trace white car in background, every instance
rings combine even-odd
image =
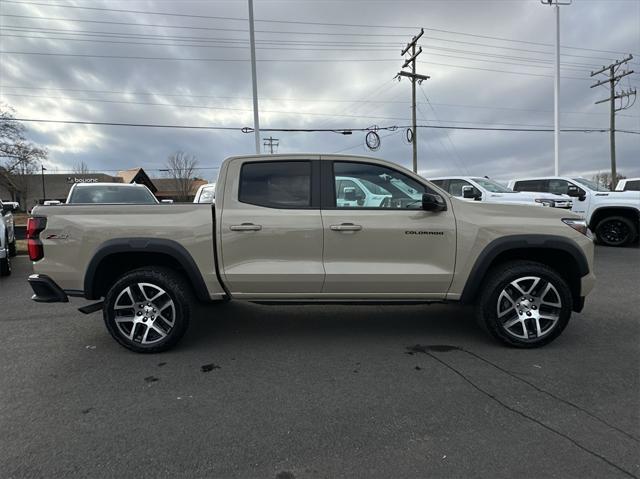
[[[209,183],[199,187],[194,198],[193,203],[215,203],[215,191],[216,183]]]
[[[598,241],[602,244],[609,246],[624,246],[634,243],[638,238],[640,230],[640,191],[611,191],[607,188],[581,177],[552,177],[520,178],[509,181],[509,187],[519,191],[534,191],[536,195],[540,192],[548,192],[565,193],[574,198],[572,211],[580,215],[585,219],[590,230],[594,232]]]
[[[640,191],[640,178],[626,178],[628,179],[623,179],[618,182],[616,186],[615,191]]]
[[[10,256],[11,257],[16,255],[16,243],[14,225],[14,220],[12,212],[14,209],[14,205],[4,204],[0,199],[0,276],[8,276],[11,272]]]
[[[449,193],[454,196],[473,201],[479,201],[501,203],[525,204],[569,209],[573,206],[571,198],[565,195],[561,195],[546,193],[532,193],[516,192],[500,184],[493,180],[483,177],[452,176],[448,177],[430,178],[430,181]]]

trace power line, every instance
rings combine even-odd
[[[199,126],[159,124],[150,124],[115,122],[100,122],[69,120],[59,120],[24,118],[13,118],[9,121],[63,124],[137,127],[156,128],[189,129],[204,130],[218,130],[235,131],[245,133],[252,133],[254,129],[247,127]],[[462,130],[475,131],[502,131],[525,132],[553,132],[554,130],[550,128],[512,128],[490,127],[470,127],[447,125],[426,125],[417,125],[418,128]],[[371,127],[365,128],[334,128],[328,129],[308,128],[261,128],[261,131],[276,132],[326,132],[339,133],[361,131],[359,132],[371,131]],[[608,132],[608,129],[594,128],[568,128],[560,130],[564,132],[585,133]],[[394,130],[407,128],[410,125],[395,125],[391,126],[376,126],[377,130]],[[626,130],[617,130],[627,133],[640,134],[640,131]]]
[[[222,38],[195,36],[185,36],[145,34],[126,32],[104,32],[88,30],[75,30],[33,27],[25,28],[5,25],[4,30],[11,31],[39,33],[52,33],[68,35],[101,36],[120,38],[130,38],[161,39],[167,41],[187,41],[248,44],[247,40],[239,38]],[[260,44],[271,45],[287,44],[302,45],[334,46],[333,45],[370,47],[372,45],[382,45],[394,49],[398,47],[398,43],[392,42],[357,42],[345,40],[338,41],[320,40],[314,40],[308,39],[304,41],[272,39],[256,41]],[[483,47],[546,55],[554,54],[549,52],[499,45],[494,45],[433,37],[424,37],[425,39],[439,42],[463,44],[478,47]],[[562,56],[567,57],[585,58],[594,61],[599,60],[610,61],[609,57],[598,57],[590,55],[578,55],[564,52]],[[492,55],[490,53],[465,50],[448,49],[443,47],[430,46],[428,49],[457,52],[482,54],[486,56]],[[562,63],[569,64],[567,61]]]
[[[32,95],[9,94],[6,96],[13,96],[33,98],[38,98],[50,100],[75,100],[83,102],[91,102],[115,104],[127,104],[143,106],[157,106],[179,108],[184,108],[216,110],[242,112],[246,113],[254,111],[249,108],[223,107],[165,103],[141,102],[84,98],[64,97],[55,97]],[[320,112],[305,112],[298,110],[294,111],[278,110],[261,110],[266,113],[285,114],[303,116],[337,117],[346,118],[364,118],[376,120],[405,120],[405,117],[355,114]],[[535,125],[524,123],[502,123],[492,122],[493,125],[532,127],[543,127],[546,125]],[[453,120],[445,120],[450,123],[465,124],[488,124],[485,122],[461,121]],[[571,127],[574,129],[582,127]]]
[[[429,50],[448,51],[517,61],[509,62],[479,58],[475,58],[432,52],[428,52],[432,55],[465,60],[496,63],[517,66],[524,66],[530,68],[542,68],[547,69],[553,67],[545,65],[553,62],[549,60],[526,57],[520,57],[465,50],[452,49],[435,47],[423,47]],[[248,45],[225,44],[219,45],[185,44],[122,41],[95,39],[85,39],[41,36],[19,35],[3,33],[0,36],[8,37],[68,41],[73,41],[112,44],[155,46],[209,48],[234,49],[249,49]],[[320,51],[352,51],[356,52],[385,51],[396,50],[392,48],[379,48],[330,46],[317,48],[301,47],[295,43],[290,46],[258,46],[257,49],[266,50],[275,50],[311,52]],[[585,63],[563,62],[563,69],[578,72],[585,72],[590,70],[593,66]]]
[[[314,22],[293,20],[256,19],[255,22],[285,24],[359,28],[371,28],[404,29],[415,30],[421,28],[428,31],[501,41],[542,46],[554,46],[551,44],[488,35],[468,33],[450,30],[416,26],[366,24],[344,23]],[[249,19],[242,17],[231,17],[160,12],[90,7],[71,5],[51,4],[36,2],[23,2],[12,0],[5,0],[5,3],[19,4],[81,9],[97,11],[106,11],[152,15],[206,19],[246,22]],[[617,54],[622,52],[600,49],[591,49],[583,47],[563,46],[563,48]],[[378,34],[374,35],[364,34],[368,36],[405,36],[402,34]],[[159,25],[164,27],[175,28],[187,28],[178,26]],[[301,32],[301,34],[317,34],[313,32]],[[319,34],[333,34],[326,32],[319,32]],[[30,18],[38,18],[51,19],[46,17],[35,17]],[[279,33],[272,31],[266,31],[270,33]],[[332,33],[336,35],[350,35],[342,34]],[[80,21],[73,19],[61,19]],[[296,33],[294,32],[281,32],[285,33]],[[21,16],[28,18],[30,16]]]
[[[191,61],[214,62],[230,62],[235,63],[248,62],[248,59],[228,58],[199,58],[165,57],[131,56],[109,55],[79,54],[63,53],[41,52],[0,51],[0,54],[29,55],[42,56],[52,56],[86,58],[120,59],[127,60],[173,61]],[[398,61],[391,59],[373,59],[369,58],[359,59],[258,59],[255,61],[262,62],[297,63],[334,63],[357,62],[386,63]],[[518,72],[510,71],[441,63],[428,61],[430,62],[417,62],[424,64],[493,72],[541,77],[552,77],[552,75],[548,75],[525,72]],[[567,79],[583,81],[590,81],[581,77],[562,76],[563,79]]]
[[[252,97],[203,95],[197,94],[183,94],[167,92],[150,92],[123,90],[99,90],[67,88],[4,85],[0,85],[0,90],[5,89],[31,90],[64,91],[82,93],[113,94],[143,96],[156,96],[190,98],[204,98],[216,100],[251,100]],[[334,103],[347,103],[351,104],[343,109],[350,109],[359,103],[384,104],[410,104],[410,100],[385,100],[365,99],[377,93],[373,92],[364,98],[356,99],[324,98],[326,97],[310,98],[270,97],[261,97],[263,101],[287,102]],[[552,110],[507,107],[431,102],[431,105],[441,107],[482,109],[504,111],[513,111],[547,113],[552,113]],[[610,113],[569,111],[562,111],[561,114],[601,116],[608,115]],[[6,96],[31,97],[31,95],[1,92]],[[621,114],[616,116],[634,118],[638,116]],[[85,100],[81,97],[68,97],[72,99]],[[385,85],[392,83],[388,81]],[[41,98],[35,95],[32,97]]]
[[[23,35],[19,35],[2,33],[0,36],[4,37],[25,38],[66,41],[73,41],[112,44],[155,46],[207,48],[238,49],[249,49],[249,45],[230,45],[226,44],[220,45],[185,44],[181,44],[146,42],[138,42],[94,39],[85,39],[58,37]],[[430,52],[431,55],[440,56],[451,58],[505,64],[505,65],[524,66],[534,68],[552,68],[552,66],[540,65],[534,63],[546,64],[551,62],[550,60],[522,57],[507,56],[481,52],[459,50],[457,51],[484,56],[525,61],[534,64],[530,64],[519,62],[505,62],[491,59],[473,58],[440,53]],[[297,45],[289,46],[257,46],[256,49],[267,50],[302,51],[302,52],[313,51],[354,51],[358,52],[381,51],[385,51],[396,50],[391,47],[386,48],[346,47],[339,46],[314,48],[304,47],[301,48]],[[593,65],[565,62],[563,68],[573,71],[587,71],[591,69]],[[453,49],[450,49],[424,47],[427,49],[433,49],[445,51],[449,51]]]

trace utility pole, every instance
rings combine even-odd
[[[45,180],[44,173],[47,169],[41,164],[41,174],[42,184],[43,204],[46,199],[45,184]]]
[[[263,145],[265,149],[265,151],[268,147],[269,149],[270,154],[274,154],[274,146],[275,148],[276,152],[279,145],[279,139],[271,137],[265,138],[263,140]]]
[[[403,63],[402,70],[411,64],[411,72],[401,71],[395,76],[399,78],[404,77],[410,78],[412,85],[412,132],[411,139],[413,154],[413,159],[412,164],[414,173],[417,173],[417,131],[416,108],[416,80],[420,83],[424,80],[431,78],[425,75],[416,74],[416,59],[422,52],[422,47],[416,50],[417,42],[424,33],[424,29],[421,29],[420,33],[412,38],[412,39],[401,52],[401,56],[403,56],[411,49],[411,56]]]
[[[614,188],[617,182],[615,139],[615,112],[626,109],[632,106],[631,97],[634,97],[634,103],[637,89],[621,90],[616,93],[615,89],[620,79],[633,73],[633,70],[627,70],[619,71],[622,66],[632,60],[633,56],[630,53],[626,58],[617,61],[607,66],[603,66],[600,70],[590,73],[591,77],[607,72],[608,78],[597,82],[590,87],[592,88],[609,83],[610,93],[609,98],[604,99],[594,102],[597,104],[608,102],[610,103],[610,148],[611,170],[611,187]],[[620,98],[620,107],[616,107],[616,100]],[[622,99],[627,99],[625,106],[622,106]]]
[[[259,117],[258,103],[257,82],[256,64],[255,41],[253,5],[253,0],[248,0],[249,22],[250,40],[251,62],[252,78],[253,100],[254,128],[256,154],[260,154],[260,140]]]

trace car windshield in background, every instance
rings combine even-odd
[[[74,190],[69,202],[73,204],[157,204],[158,202],[154,196],[145,188],[140,187],[122,186],[112,186],[108,185],[104,186],[93,185],[89,186],[77,186]]]
[[[514,192],[494,181],[486,178],[473,178],[473,180],[488,191],[495,193],[514,193]]]
[[[592,181],[582,178],[572,178],[572,181],[573,180],[593,191],[611,191],[608,187],[600,185]]]
[[[213,203],[215,198],[215,187],[211,187],[203,188],[201,192],[200,196],[198,200],[199,203]]]

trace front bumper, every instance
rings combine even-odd
[[[37,302],[43,302],[47,303],[56,302],[68,302],[68,295],[49,277],[42,274],[33,274],[29,276],[28,281],[34,293],[31,298],[33,300]]]

